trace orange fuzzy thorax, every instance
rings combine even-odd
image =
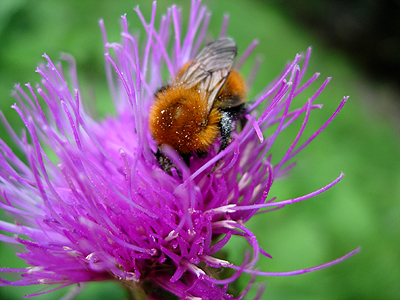
[[[219,131],[218,123],[221,115],[218,109],[213,108],[210,113],[207,109],[207,94],[194,88],[189,89],[183,84],[178,84],[173,86],[167,87],[156,95],[157,99],[151,109],[149,121],[152,134],[158,145],[168,145],[175,149],[178,153],[183,154],[206,152],[218,137]]]
[[[217,98],[217,107],[218,105],[219,107],[218,102],[222,102],[226,99],[230,99],[235,98],[241,99],[242,100],[238,102],[244,102],[246,97],[246,91],[247,93],[245,81],[238,71],[234,70],[232,70],[227,78],[227,79],[221,90],[218,94]]]

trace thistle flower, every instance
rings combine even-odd
[[[321,128],[299,146],[299,140],[302,135],[311,111],[321,107],[313,102],[329,82],[329,77],[301,108],[291,109],[291,102],[318,78],[318,73],[302,84],[311,50],[306,53],[301,67],[302,55],[297,55],[284,69],[281,75],[256,97],[247,111],[247,123],[240,132],[234,132],[232,143],[219,153],[218,141],[205,158],[192,157],[188,167],[171,148],[164,151],[177,167],[168,174],[160,166],[154,154],[157,146],[149,131],[148,114],[154,99],[154,92],[166,82],[165,70],[170,78],[187,62],[194,57],[205,40],[210,16],[198,0],[193,0],[187,29],[183,30],[181,11],[173,5],[162,18],[159,29],[155,27],[155,2],[150,21],[146,21],[140,10],[135,9],[148,36],[142,42],[129,33],[126,16],[122,17],[122,43],[108,43],[104,24],[100,22],[104,40],[107,78],[117,113],[100,121],[91,116],[85,106],[78,83],[74,61],[69,55],[62,55],[69,67],[68,73],[45,54],[46,65],[37,69],[43,80],[35,89],[28,83],[25,88],[16,86],[14,95],[18,103],[13,105],[26,127],[26,132],[18,137],[1,113],[1,118],[24,158],[19,158],[4,142],[0,141],[1,208],[15,218],[15,223],[0,220],[0,229],[15,236],[0,235],[2,242],[23,246],[24,251],[16,254],[32,267],[20,269],[1,268],[1,272],[20,274],[21,278],[15,281],[0,279],[1,285],[55,285],[59,288],[84,282],[114,280],[121,282],[134,294],[141,294],[143,298],[160,299],[168,293],[186,299],[234,299],[226,290],[243,273],[259,276],[282,276],[300,274],[320,269],[341,261],[358,251],[357,249],[334,261],[308,269],[278,273],[255,270],[259,254],[269,256],[259,245],[255,236],[245,225],[254,214],[281,208],[289,204],[304,200],[324,192],[342,179],[343,174],[321,189],[299,198],[278,201],[268,195],[273,181],[283,176],[293,167],[292,158],[313,140],[332,120],[345,104],[347,97],[343,98],[337,109]],[[270,148],[280,133],[298,118],[303,118],[303,123],[292,144],[278,163],[272,165]],[[233,235],[247,239],[253,255],[245,255],[241,266],[215,257]],[[253,41],[236,64],[238,70],[256,45]],[[218,278],[213,270],[230,269],[234,271],[230,277]],[[237,298],[242,300],[251,286],[251,281],[247,287]],[[225,21],[220,35],[227,31]]]

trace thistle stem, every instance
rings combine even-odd
[[[146,294],[144,290],[141,285],[131,282],[124,282],[124,286],[128,294],[128,300],[147,300],[149,299]]]

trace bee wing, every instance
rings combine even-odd
[[[214,104],[215,99],[226,80],[235,61],[237,53],[237,46],[233,39],[228,37],[221,37],[206,45],[189,66],[180,79],[180,81],[185,83],[190,88],[199,85],[199,89],[208,93],[207,106],[209,112]]]

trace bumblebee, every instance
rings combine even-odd
[[[190,156],[195,154],[201,157],[205,157],[212,144],[221,136],[220,152],[231,143],[231,135],[238,120],[243,121],[245,112],[247,107],[245,102],[246,90],[245,82],[239,73],[232,69],[237,55],[237,47],[232,38],[224,37],[215,40],[205,46],[192,61],[183,66],[171,83],[164,86],[155,93],[155,104],[150,108],[149,124],[152,135],[159,147],[156,156],[164,170],[168,171],[172,165],[160,152],[160,146],[169,145],[179,153],[188,165]]]

